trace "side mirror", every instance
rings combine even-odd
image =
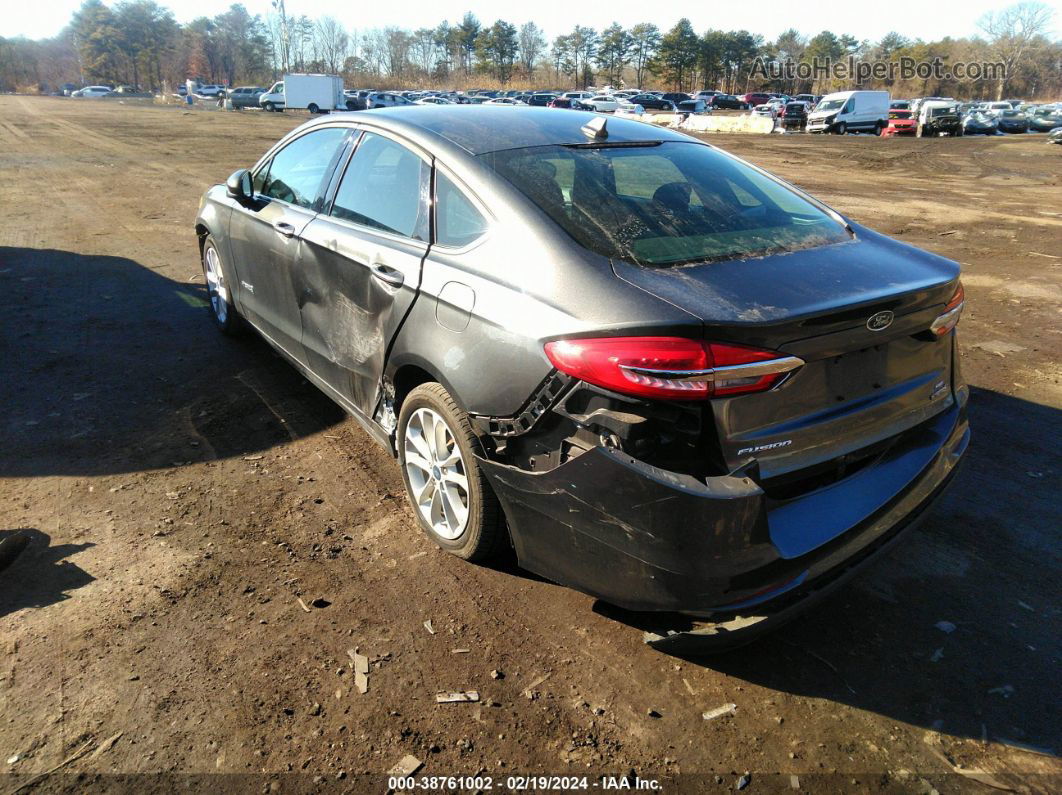
[[[226,183],[227,195],[238,200],[249,200],[252,196],[252,185],[250,172],[246,169],[239,169],[228,177]]]

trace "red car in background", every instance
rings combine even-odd
[[[906,135],[915,136],[917,129],[917,123],[913,116],[912,111],[907,109],[890,109],[889,114],[889,120],[887,125],[881,132],[881,137],[893,137]]]
[[[752,109],[758,105],[766,104],[772,97],[766,93],[747,93],[740,98]]]

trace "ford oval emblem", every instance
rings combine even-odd
[[[894,313],[888,309],[877,313],[873,315],[867,320],[866,325],[869,330],[875,332],[884,330],[890,326],[894,318]]]

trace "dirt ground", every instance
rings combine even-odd
[[[750,647],[706,660],[674,659],[644,646],[640,629],[592,599],[508,568],[477,568],[442,553],[419,533],[404,502],[396,466],[353,421],[255,338],[233,341],[216,333],[208,319],[192,224],[201,192],[256,157],[303,116],[6,96],[0,98],[0,407],[0,536],[20,528],[31,544],[0,576],[0,789],[104,789],[384,790],[387,771],[409,753],[424,763],[418,776],[485,775],[501,790],[511,775],[599,776],[637,774],[673,791],[735,789],[747,781],[747,791],[1061,791],[1059,692],[1062,477],[1062,149],[1034,136],[886,141],[869,136],[713,136],[710,140],[802,186],[872,228],[962,262],[968,303],[960,328],[974,439],[966,466],[940,508],[896,551],[812,613]],[[356,647],[372,660],[366,694],[356,691],[347,651]],[[479,690],[480,703],[435,704],[441,690]],[[701,713],[730,702],[736,712],[707,722]]]

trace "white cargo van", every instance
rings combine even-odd
[[[260,96],[259,103],[265,110],[304,109],[314,113],[348,109],[348,99],[344,94],[343,78],[335,75],[315,74],[286,74],[283,81],[277,82],[265,93]]]
[[[844,134],[850,131],[863,131],[878,134],[888,125],[890,98],[888,91],[845,91],[826,95],[819,102],[812,113],[808,115],[807,131],[815,133],[826,132]]]

